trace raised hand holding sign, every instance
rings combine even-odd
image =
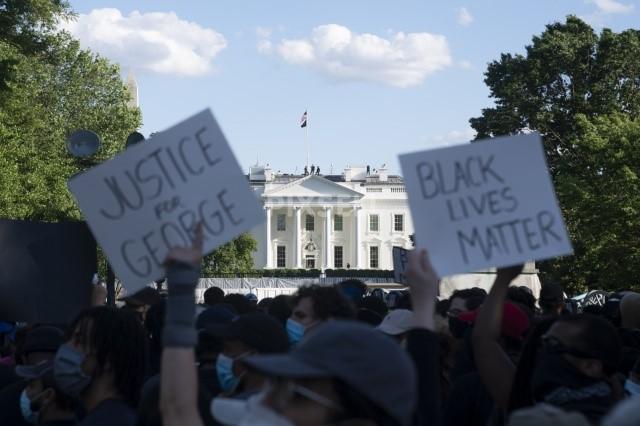
[[[259,203],[211,112],[206,110],[154,136],[147,143],[134,145],[112,159],[70,179],[68,184],[99,244],[103,247],[112,267],[129,291],[135,291],[150,282],[163,276],[163,262],[168,252],[175,247],[189,247],[195,239],[194,231],[197,223],[202,223],[204,255],[222,244],[257,225],[264,219]]]

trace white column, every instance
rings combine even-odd
[[[360,257],[360,213],[361,207],[354,207],[354,224],[355,236],[354,240],[355,252],[355,269],[361,269]]]
[[[272,252],[271,229],[271,207],[265,207],[266,215],[266,268],[268,269],[273,267],[272,257]]]
[[[302,253],[301,240],[301,207],[295,207],[295,224],[294,226],[295,230],[294,234],[295,266],[297,268],[302,268],[302,258],[301,251]]]
[[[326,216],[325,223],[324,254],[324,268],[327,269],[331,267],[330,260],[330,256],[331,252],[330,248],[331,234],[331,227],[332,211],[331,207],[325,207],[325,218]]]

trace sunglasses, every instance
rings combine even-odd
[[[588,352],[578,349],[570,347],[554,336],[548,335],[544,335],[542,338],[542,347],[548,351],[552,353],[559,354],[566,354],[571,355],[578,358],[589,359],[599,359],[600,357]]]

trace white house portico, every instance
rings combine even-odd
[[[258,242],[258,250],[254,255],[255,267],[276,268],[335,269],[392,269],[392,246],[411,247],[409,235],[413,233],[403,182],[399,176],[387,176],[385,168],[371,174],[367,167],[348,167],[342,175],[322,175],[318,174],[302,175],[273,174],[268,167],[254,166],[249,177],[253,189],[263,202],[266,220],[263,225],[251,231]]]

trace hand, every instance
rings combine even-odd
[[[505,283],[509,284],[519,276],[524,268],[524,264],[520,264],[497,269],[497,273],[496,282]]]
[[[424,299],[422,298],[434,299],[437,297],[440,279],[432,266],[427,250],[423,249],[410,251],[408,255],[409,257],[406,277],[413,299]]]
[[[414,314],[414,324],[416,327],[423,328],[433,331],[435,330],[434,313],[435,315],[435,303],[437,298],[439,287],[439,278],[430,261],[427,250],[422,250],[418,251],[414,250],[409,253],[409,258],[406,276],[410,290]]]
[[[170,250],[165,259],[164,264],[166,267],[173,263],[184,263],[195,267],[199,267],[203,256],[203,241],[204,239],[202,222],[199,222],[196,227],[195,232],[195,238],[190,247],[175,247]]]
[[[92,306],[102,306],[106,304],[107,293],[107,289],[103,285],[99,284],[92,284]]]

